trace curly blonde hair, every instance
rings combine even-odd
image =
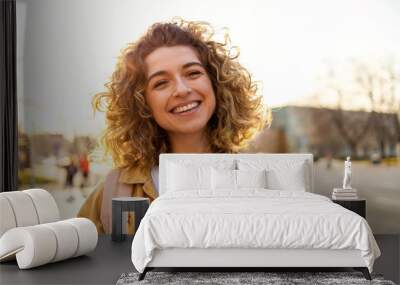
[[[226,33],[224,42],[219,42],[212,40],[214,33],[210,25],[204,22],[180,21],[153,24],[144,35],[137,42],[131,43],[122,51],[115,70],[109,82],[105,84],[107,91],[96,95],[92,101],[94,110],[104,111],[106,115],[106,128],[101,138],[106,153],[111,154],[115,166],[119,168],[134,167],[150,168],[158,164],[159,153],[170,152],[170,146],[167,134],[154,120],[145,99],[146,78],[145,73],[146,68],[144,60],[151,52],[160,47],[168,47],[180,45],[192,47],[197,53],[211,80],[216,99],[216,109],[208,123],[207,134],[209,139],[211,152],[220,153],[234,153],[245,147],[247,142],[268,122],[267,112],[262,103],[262,97],[257,94],[257,84],[253,81],[249,72],[237,62],[239,52],[233,54],[232,49],[229,45],[229,37]]]

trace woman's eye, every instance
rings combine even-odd
[[[163,80],[161,81],[159,81],[154,84],[154,88],[157,88],[155,89],[160,88],[168,83],[166,82],[168,81]]]
[[[194,78],[195,78],[202,74],[202,72],[198,71],[192,71],[188,73],[189,77]]]

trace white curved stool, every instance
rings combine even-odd
[[[98,236],[97,230],[93,222],[85,218],[76,218],[60,221],[59,211],[54,199],[47,191],[40,189],[29,189],[31,190],[8,192],[0,193],[0,212],[1,216],[0,229],[0,262],[16,258],[18,265],[20,269],[26,269],[61,260],[82,255],[91,251],[97,246]]]
[[[15,227],[31,226],[44,223],[55,222],[60,220],[59,210],[53,196],[45,190],[41,189],[31,189],[27,190],[21,191],[4,192],[0,193],[0,215],[2,218],[0,224],[0,237],[7,231]]]

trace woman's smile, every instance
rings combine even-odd
[[[193,113],[199,109],[201,104],[201,101],[193,101],[186,104],[181,104],[178,106],[172,109],[171,113],[172,113],[175,115],[185,116]]]

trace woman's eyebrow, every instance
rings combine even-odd
[[[163,75],[168,73],[167,72],[162,70],[160,71],[158,71],[154,73],[148,77],[147,82],[150,82],[151,79],[157,76]]]
[[[190,62],[185,64],[181,67],[184,69],[190,67],[194,65],[197,65],[203,68],[204,68],[203,64],[202,64],[199,62]]]
[[[202,64],[199,62],[188,62],[182,66],[182,69],[185,69],[195,65],[199,66],[203,68],[204,68],[203,64]],[[147,82],[150,82],[151,79],[157,76],[163,75],[167,74],[167,72],[163,70],[161,70],[152,74],[148,77]]]

